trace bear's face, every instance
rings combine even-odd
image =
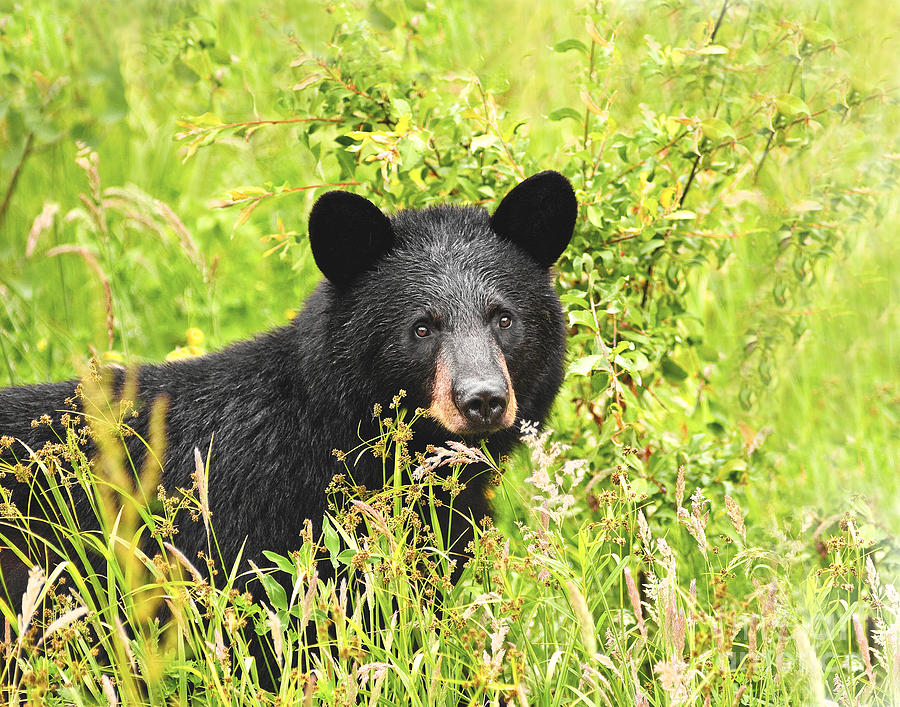
[[[316,203],[310,218],[310,235],[315,259],[333,287],[334,314],[341,325],[334,334],[338,351],[354,350],[354,359],[377,399],[388,399],[402,389],[407,392],[406,406],[428,408],[431,418],[450,433],[477,437],[512,426],[517,417],[537,416],[529,403],[545,376],[555,377],[564,353],[564,332],[560,305],[548,270],[570,240],[578,204],[566,179],[555,173],[543,173],[521,183],[504,200],[492,216],[480,208],[443,206],[419,211],[402,211],[389,220],[364,198],[340,192],[327,193]]]

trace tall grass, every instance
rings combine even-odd
[[[837,534],[821,538],[832,564],[811,575],[786,539],[784,554],[753,538],[753,521],[732,497],[709,498],[689,485],[683,468],[667,497],[672,525],[648,522],[627,468],[593,472],[545,434],[523,429],[526,456],[499,464],[479,449],[456,445],[414,458],[406,450],[416,425],[401,409],[382,421],[382,435],[363,449],[383,455],[387,471],[383,489],[356,488],[351,468],[331,485],[336,504],[318,539],[306,527],[298,551],[287,558],[266,552],[270,567],[252,567],[251,598],[242,587],[240,566],[222,567],[215,553],[214,521],[209,526],[209,554],[186,559],[170,540],[180,523],[211,523],[203,499],[208,470],[198,449],[194,489],[158,490],[157,510],[148,509],[153,470],[132,470],[118,451],[128,422],[114,407],[106,431],[98,415],[91,424],[104,449],[93,473],[88,472],[77,434],[70,434],[54,455],[38,455],[31,470],[46,486],[42,514],[54,518],[53,560],[32,570],[22,607],[0,603],[11,630],[5,647],[4,690],[9,703],[260,704],[322,701],[327,704],[483,704],[483,700],[540,705],[818,703],[826,693],[854,702],[890,704],[900,687],[897,591],[880,577],[854,519],[844,516]],[[485,519],[455,517],[453,522],[474,524],[477,532],[460,582],[450,582],[456,561],[432,524],[445,491],[460,491],[462,468],[474,462],[491,472],[499,502],[517,508],[516,521],[505,533]],[[73,492],[93,498],[98,529],[66,511]],[[28,519],[8,508],[3,525],[29,531]],[[328,581],[318,579],[320,562],[338,569]],[[599,506],[599,519],[584,520],[585,506]],[[268,646],[265,659],[251,647],[256,639]],[[802,573],[801,592],[790,582]]]

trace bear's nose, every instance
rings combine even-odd
[[[457,406],[463,415],[474,427],[483,428],[497,427],[505,412],[508,402],[508,393],[505,386],[483,384],[467,391],[457,398]]]

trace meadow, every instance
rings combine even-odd
[[[8,629],[0,644],[0,685],[9,704],[262,704],[409,705],[900,705],[900,5],[872,1],[653,0],[647,2],[523,3],[510,0],[0,2],[0,387],[87,376],[92,368],[200,355],[289,320],[320,279],[306,241],[306,220],[313,200],[331,186],[346,185],[388,210],[452,202],[491,205],[524,176],[549,168],[563,172],[575,187],[580,209],[572,244],[556,268],[570,335],[565,384],[546,430],[524,430],[522,449],[510,459],[487,459],[477,447],[440,449],[433,459],[403,453],[417,413],[381,400],[382,437],[367,445],[385,458],[385,489],[354,489],[349,475],[334,481],[337,504],[322,537],[299,536],[297,553],[270,557],[271,566],[220,567],[214,555],[216,523],[204,503],[204,484],[217,476],[200,458],[194,489],[157,489],[153,476],[131,468],[116,438],[126,435],[129,410],[109,404],[100,432],[103,474],[80,461],[75,436],[64,440],[68,453],[34,458],[27,473],[46,475],[54,490],[46,502],[63,510],[67,494],[79,486],[95,495],[101,532],[82,530],[60,510],[59,529],[72,562],[58,562],[34,572],[23,608],[0,599]],[[448,487],[466,463],[492,470],[494,521],[479,526],[473,557],[456,586],[439,539],[427,536],[408,511],[430,486]],[[176,549],[178,524],[211,522],[209,558],[184,558]],[[0,467],[0,535],[28,520],[9,503],[3,476],[22,472]],[[247,639],[257,634],[271,646],[268,664],[251,659]],[[320,582],[315,567],[323,553],[340,569],[337,581]],[[232,591],[239,571],[258,577],[252,596]],[[80,558],[102,556],[105,572],[79,574]],[[419,466],[420,485],[404,486],[395,480]],[[106,405],[99,387],[86,386],[99,407]]]

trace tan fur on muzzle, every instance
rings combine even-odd
[[[449,431],[455,434],[465,434],[473,429],[470,423],[458,409],[454,400],[453,391],[453,383],[450,371],[442,356],[439,356],[436,367],[431,404],[429,408],[429,415]],[[501,351],[497,350],[496,355],[507,385],[508,397],[506,408],[499,422],[497,429],[504,429],[513,425],[517,411],[517,403],[515,393],[505,360]]]

